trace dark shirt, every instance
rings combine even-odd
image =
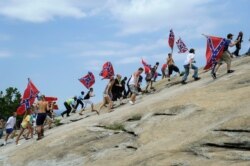
[[[90,91],[85,95],[84,100],[90,99]]]

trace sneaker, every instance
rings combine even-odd
[[[212,72],[214,73],[211,73],[212,78],[214,79],[218,78],[216,76],[216,73]]]
[[[199,77],[197,77],[193,79],[196,81],[202,79]]]
[[[233,73],[235,71],[233,70],[228,70],[227,73]]]
[[[5,140],[3,144],[5,146],[7,143]]]
[[[64,114],[61,113],[62,118],[64,118]]]
[[[134,102],[130,100],[129,103],[132,105],[134,105]]]

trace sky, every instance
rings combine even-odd
[[[171,51],[168,45],[169,30],[173,29],[177,40],[180,36],[188,48],[195,48],[197,65],[201,67],[205,65],[206,38],[202,34],[224,37],[229,33],[233,33],[236,38],[239,31],[243,31],[244,35],[241,53],[246,52],[250,45],[249,41],[250,35],[249,12],[250,0],[244,0],[178,0],[80,0],[0,0],[0,90],[4,91],[7,87],[16,87],[22,94],[27,84],[27,78],[30,78],[40,91],[47,96],[55,96],[59,98],[59,106],[63,109],[63,102],[69,98],[87,90],[78,80],[89,71],[93,72],[97,80],[93,87],[96,95],[92,100],[96,102],[102,100],[102,93],[107,82],[99,76],[102,66],[107,61],[112,62],[116,74],[128,77],[141,66],[142,57],[147,63],[154,65],[158,61],[162,65],[166,60],[167,54]],[[182,70],[186,54],[179,54],[175,45],[173,56],[178,67]]]

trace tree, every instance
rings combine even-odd
[[[16,111],[20,103],[21,99],[21,93],[17,90],[19,89],[12,87],[10,87],[5,90],[5,95],[1,90],[0,95],[0,118],[2,118],[6,119],[10,116],[11,116],[14,111]]]

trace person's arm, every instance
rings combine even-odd
[[[134,81],[136,82],[134,82],[136,87],[137,86],[138,86],[139,72],[135,72],[137,73],[134,73]]]
[[[240,40],[240,39],[235,40],[237,41],[231,42],[230,42],[229,46],[232,47],[236,45]]]
[[[92,92],[91,91],[89,95],[91,96],[89,97],[94,97],[96,95]]]
[[[189,58],[190,58],[189,64],[191,69],[192,66],[193,61],[194,63],[195,54],[191,54]]]
[[[10,122],[11,120],[11,118],[12,117],[8,118],[8,120],[5,124],[5,129],[6,127]]]

